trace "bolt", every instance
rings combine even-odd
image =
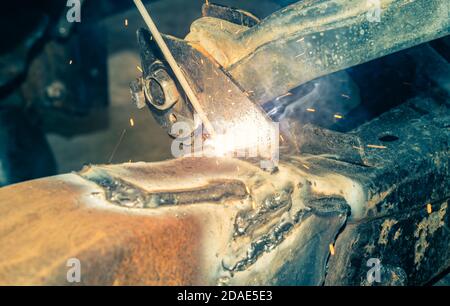
[[[153,72],[149,78],[145,82],[144,92],[148,100],[157,108],[161,110],[165,110],[169,108],[177,102],[180,98],[178,90],[174,81],[169,75],[166,70],[160,68]]]

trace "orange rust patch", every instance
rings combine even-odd
[[[102,210],[89,207],[82,203],[81,195],[86,193],[85,189],[56,177],[32,181],[0,189],[0,214],[3,218],[0,227],[0,284],[66,284],[67,260],[74,257],[81,261],[81,284],[110,284],[175,285],[198,284],[201,276],[201,254],[199,250],[202,242],[202,228],[199,221],[195,216],[177,218],[172,215],[151,216],[117,211]],[[66,179],[73,175],[65,175]]]

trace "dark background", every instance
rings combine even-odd
[[[136,30],[145,25],[131,0],[85,0],[81,10],[81,22],[73,24],[70,37],[62,37],[58,34],[59,24],[69,9],[65,0],[7,2],[3,7],[0,28],[2,40],[0,47],[0,68],[6,69],[6,85],[0,83],[0,186],[38,177],[79,170],[86,164],[120,163],[131,161],[156,161],[171,158],[170,149],[171,140],[155,122],[148,109],[138,110],[131,102],[129,83],[141,74],[136,66],[140,65],[136,40]],[[189,31],[190,23],[201,16],[202,0],[148,0],[143,2],[148,6],[161,32],[183,38]],[[262,18],[293,1],[279,0],[218,0],[213,2],[247,10]],[[49,101],[46,96],[49,89],[58,90],[58,86],[50,87],[55,83],[62,82],[67,89],[65,103],[58,100]],[[34,42],[31,33],[38,31],[42,23],[42,35]],[[130,119],[134,120],[134,126],[130,126]],[[124,26],[127,18],[129,26]]]

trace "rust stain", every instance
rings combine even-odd
[[[202,275],[201,266],[202,223],[195,217],[186,216],[178,217],[168,214],[156,215],[132,214],[116,210],[98,209],[85,205],[86,187],[73,184],[57,177],[37,180],[0,189],[0,212],[6,221],[0,224],[0,284],[29,284],[33,285],[52,284],[67,284],[66,277],[67,270],[66,263],[69,258],[79,258],[82,268],[82,284],[97,285],[122,284],[161,285],[181,285],[198,284]]]
[[[378,244],[386,245],[388,243],[388,239],[389,233],[392,228],[398,221],[397,221],[393,219],[387,219],[382,223],[381,228],[380,235],[378,240]]]

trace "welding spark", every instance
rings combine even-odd
[[[255,92],[253,91],[249,90],[251,91],[246,91],[244,92],[247,97],[249,97]]]
[[[121,136],[120,136],[119,140],[114,148],[114,149],[108,161],[108,163],[111,163],[116,152],[118,148],[123,140],[124,136],[126,132],[126,130],[125,128],[122,132]]]
[[[136,67],[138,71],[140,71],[142,74],[143,72],[142,68],[138,65]]]
[[[309,112],[314,112],[317,111],[313,108],[307,108],[306,110]]]
[[[129,122],[130,120],[130,126],[133,127],[134,126],[134,122],[133,118],[130,118]]]
[[[429,204],[427,204],[427,210],[428,214],[431,214],[432,212],[432,206],[429,202]]]
[[[329,247],[330,253],[333,257],[335,254],[335,249],[333,244],[329,244]]]
[[[338,119],[342,119],[344,117],[342,115],[336,114],[335,113],[334,118]]]
[[[399,7],[404,6],[411,3],[415,1],[416,0],[410,0],[405,2],[399,5],[401,6]]]
[[[71,58],[69,61],[69,65],[72,65],[73,61]]]
[[[368,144],[367,147],[372,148],[382,149],[386,149],[387,148],[386,146],[378,145]]]
[[[285,97],[290,96],[293,94],[291,92],[287,92],[287,93],[280,96],[276,98],[276,102],[277,101]]]
[[[125,19],[124,22],[125,27],[128,27],[128,19]]]
[[[251,195],[250,194],[250,190],[248,186],[245,186],[247,194]]]

